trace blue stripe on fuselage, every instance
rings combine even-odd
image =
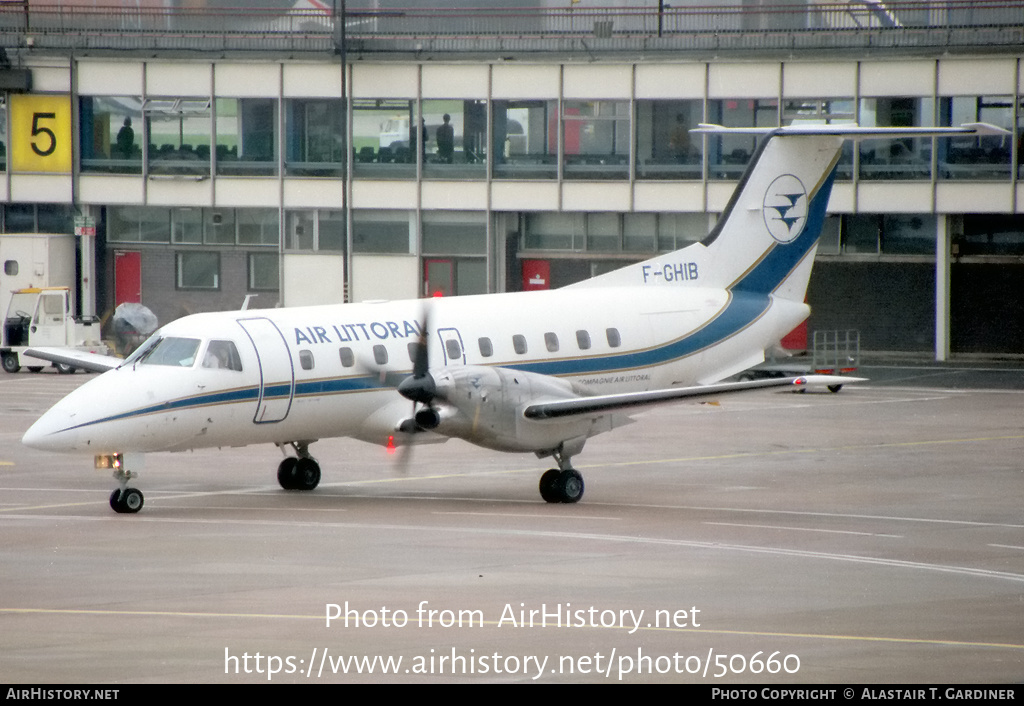
[[[517,364],[507,364],[503,367],[554,376],[605,373],[661,365],[693,355],[740,332],[764,315],[770,305],[769,296],[743,292],[733,292],[726,306],[716,317],[697,330],[681,338],[647,350],[590,358],[575,358]]]

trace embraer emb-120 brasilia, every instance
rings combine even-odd
[[[417,300],[194,314],[165,325],[126,360],[81,356],[52,349],[32,349],[30,355],[103,372],[62,399],[27,431],[22,442],[37,449],[88,453],[111,462],[118,484],[109,501],[117,512],[137,512],[143,505],[142,493],[128,484],[141,453],[272,443],[286,451],[277,476],[285,489],[312,490],[322,475],[309,447],[318,439],[347,436],[391,447],[458,438],[486,448],[552,457],[558,465],[540,477],[540,493],[547,502],[578,502],[585,484],[571,463],[588,438],[629,422],[629,412],[660,403],[780,386],[838,385],[851,379],[821,376],[722,383],[725,379],[764,360],[764,353],[810,314],[804,294],[844,139],[1007,134],[994,126],[975,124],[956,128],[864,128],[846,125],[805,125],[766,130],[701,126],[702,133],[761,133],[764,137],[714,230],[701,242],[559,290]]]

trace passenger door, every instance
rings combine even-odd
[[[255,424],[273,423],[281,421],[287,417],[294,395],[294,368],[292,358],[283,334],[273,322],[266,318],[251,318],[238,321],[252,343],[258,360],[260,378],[259,397],[253,420]]]

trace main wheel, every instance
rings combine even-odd
[[[562,503],[576,503],[581,499],[584,493],[584,484],[583,479],[580,473],[573,469],[567,469],[560,472],[557,479],[556,487]]]
[[[56,363],[54,364],[59,374],[72,374],[75,372],[75,368],[68,364],[64,363]]]
[[[319,484],[321,477],[321,470],[317,461],[311,458],[300,458],[297,462],[295,481],[295,489],[302,490],[313,490]]]
[[[279,483],[283,489],[290,490],[298,489],[298,459],[294,457],[286,457],[279,465],[277,475]]]
[[[556,469],[550,469],[543,474],[539,483],[539,488],[542,499],[549,503],[558,503],[562,501],[556,486],[561,471]]]

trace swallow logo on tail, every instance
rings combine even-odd
[[[799,236],[807,222],[808,201],[806,189],[801,181],[793,175],[785,174],[775,179],[766,191],[763,203],[763,213],[766,226],[771,236],[778,242],[784,244],[792,242]]]

